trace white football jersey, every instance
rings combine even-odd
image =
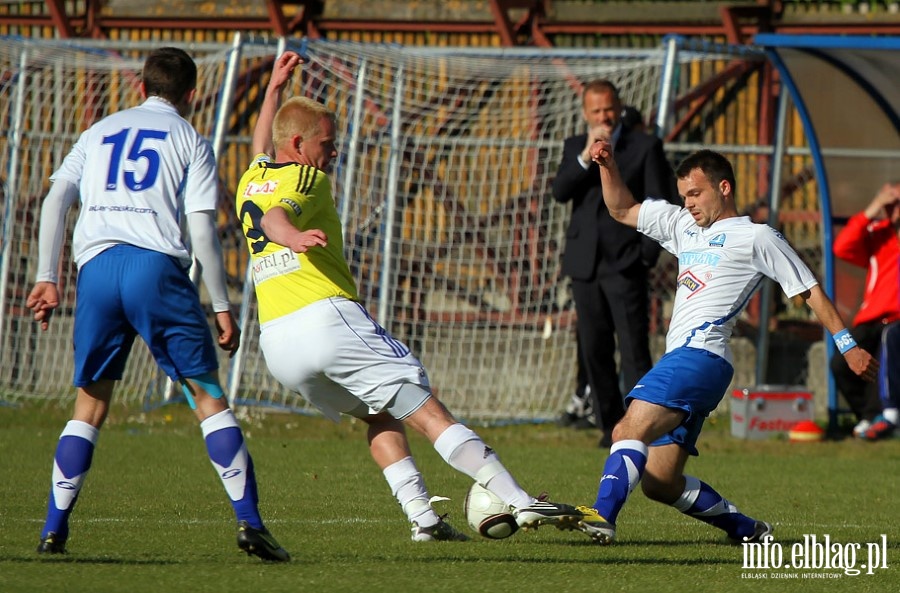
[[[192,262],[183,227],[184,216],[193,211],[215,210],[218,196],[217,168],[210,145],[167,101],[151,96],[142,105],[107,116],[83,132],[51,180],[65,180],[79,186],[81,206],[73,237],[73,255],[79,268],[93,257],[113,245],[125,243],[178,257],[186,267]]]
[[[657,241],[678,258],[678,275],[673,311],[667,338],[667,352],[683,346],[705,349],[733,362],[728,342],[738,316],[766,276],[778,282],[787,296],[792,297],[818,284],[817,279],[779,232],[767,225],[752,223],[747,216],[727,218],[716,222],[707,228],[700,228],[687,210],[660,200],[646,200],[639,210],[638,230]]]

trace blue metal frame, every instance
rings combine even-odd
[[[830,296],[834,296],[834,257],[831,249],[833,230],[830,191],[820,144],[807,108],[790,72],[777,50],[783,48],[803,50],[837,67],[861,87],[872,98],[891,120],[895,128],[900,129],[900,119],[882,94],[863,77],[859,76],[850,66],[823,51],[827,49],[843,49],[900,51],[900,37],[818,36],[812,35],[757,34],[754,38],[754,43],[764,47],[770,60],[780,73],[782,81],[792,98],[805,130],[819,187],[820,208],[822,213],[824,278],[825,290]],[[830,429],[836,429],[839,415],[838,398],[833,376],[828,373],[828,420]],[[829,361],[835,349],[831,339],[824,339]]]
[[[871,36],[840,36],[818,35],[795,35],[771,33],[761,33],[754,36],[754,44],[770,48],[825,49],[891,50],[900,50],[900,37],[894,36],[875,37]]]

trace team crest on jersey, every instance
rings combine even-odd
[[[691,238],[697,237],[698,232],[690,229],[684,229],[684,234]]]
[[[691,294],[686,298],[691,298],[695,294],[706,286],[706,284],[695,276],[689,271],[687,271],[680,275],[677,281],[677,287],[686,287]]]
[[[725,233],[720,233],[713,237],[709,242],[709,247],[723,247],[725,243],[726,237]]]
[[[268,180],[262,183],[249,182],[247,185],[243,194],[244,197],[249,197],[262,194],[270,194],[274,193],[278,185],[278,181],[272,180]]]

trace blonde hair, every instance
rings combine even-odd
[[[299,135],[303,138],[309,138],[321,132],[321,122],[323,118],[335,119],[335,114],[324,105],[312,99],[305,97],[292,97],[283,104],[275,115],[272,127],[272,137],[273,143],[276,148],[280,147],[295,135]]]

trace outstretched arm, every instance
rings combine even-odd
[[[636,201],[622,179],[614,159],[612,145],[606,141],[598,141],[592,145],[590,151],[592,160],[600,166],[600,173],[603,190],[603,199],[611,216],[619,222],[636,229],[638,222],[638,215],[641,204]]]
[[[271,77],[265,93],[262,105],[259,112],[252,139],[252,154],[257,155],[262,153],[273,156],[275,151],[272,140],[272,125],[276,114],[281,102],[282,91],[290,80],[294,70],[302,61],[297,53],[290,51],[286,51],[275,60]]]
[[[846,330],[846,325],[832,302],[818,284],[801,295],[825,327],[833,336]],[[855,345],[851,347],[846,348],[843,354],[850,368],[863,379],[870,382],[876,380],[879,362],[868,352]]]

